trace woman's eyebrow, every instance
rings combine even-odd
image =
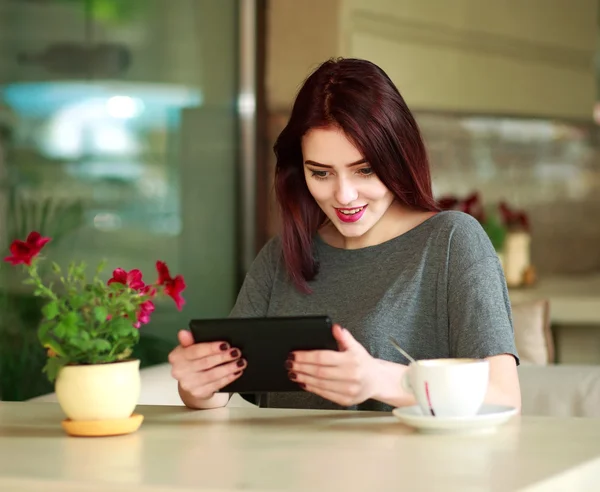
[[[333,166],[316,162],[317,161],[307,160],[306,159],[305,164],[310,165],[317,167],[325,168],[329,169],[333,168]],[[347,164],[346,163],[346,167],[351,167],[366,163],[366,159],[360,159],[360,160]]]

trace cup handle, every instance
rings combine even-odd
[[[414,394],[413,389],[410,383],[409,376],[410,369],[409,369],[403,373],[401,380],[401,385],[404,391],[405,391],[410,394]]]

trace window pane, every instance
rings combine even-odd
[[[190,317],[226,316],[235,296],[235,172],[237,148],[236,121],[237,16],[235,0],[57,0],[50,2],[0,0],[0,168],[4,208],[0,221],[4,251],[11,240],[36,229],[53,238],[46,255],[64,266],[72,259],[83,260],[93,267],[105,257],[108,262],[106,277],[114,268],[141,269],[148,281],[155,280],[155,261],[166,261],[172,272],[184,274],[188,286],[184,310],[178,313],[171,302],[158,305],[151,324],[144,329],[146,345],[164,342],[161,350],[144,358],[143,363],[164,359],[165,351],[176,343],[176,330],[186,327]],[[39,307],[7,266],[2,264],[5,305],[13,307],[11,316],[2,321],[1,333],[14,331],[10,351],[17,354],[24,333],[35,333]],[[16,369],[1,368],[3,382],[14,372],[33,365],[26,357]],[[40,349],[33,340],[31,348],[39,357]],[[3,399],[11,398],[3,386]]]

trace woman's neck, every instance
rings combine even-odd
[[[324,241],[331,246],[342,249],[358,249],[377,245],[399,236],[413,229],[437,213],[412,210],[394,202],[376,224],[363,235],[355,237],[349,237],[343,236],[335,226],[330,222],[327,223],[320,229],[319,234]]]

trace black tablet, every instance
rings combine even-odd
[[[298,385],[288,378],[285,363],[290,353],[295,350],[338,350],[337,343],[332,333],[332,323],[328,316],[302,316],[296,317],[201,319],[190,320],[189,326],[196,343],[205,342],[224,341],[241,350],[243,358],[247,360],[247,366],[242,376],[223,388],[222,392],[253,393],[303,391]]]

